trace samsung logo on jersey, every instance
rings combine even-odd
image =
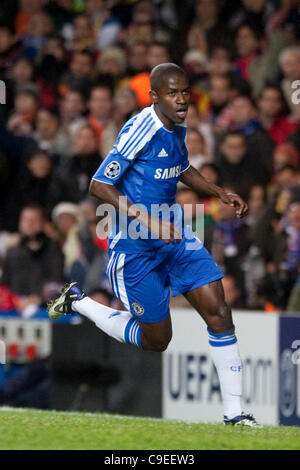
[[[181,169],[181,165],[178,165],[173,167],[164,169],[162,168],[157,168],[155,172],[154,177],[156,179],[168,179],[180,176]]]

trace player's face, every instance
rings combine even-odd
[[[170,77],[162,82],[158,91],[156,92],[152,91],[151,93],[156,112],[166,128],[173,129],[175,124],[180,124],[184,122],[187,114],[190,97],[190,90],[187,78],[182,74],[178,75],[170,75]]]

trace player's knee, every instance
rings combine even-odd
[[[148,339],[147,343],[147,347],[144,349],[147,349],[158,352],[162,352],[166,350],[171,340],[172,336],[171,332],[170,334],[164,335],[165,336],[154,337],[150,339]]]
[[[170,341],[168,340],[165,340],[161,341],[157,341],[154,343],[153,344],[153,351],[160,352],[164,352],[167,348]]]

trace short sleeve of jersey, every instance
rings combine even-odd
[[[178,136],[181,149],[182,147],[183,155],[183,161],[181,167],[181,172],[179,173],[182,173],[188,169],[190,165],[190,163],[188,159],[188,152],[186,146],[186,127],[184,126],[178,126]]]
[[[134,161],[126,159],[120,154],[116,151],[115,147],[109,153],[96,172],[93,177],[95,180],[109,184],[114,185],[119,181],[127,170],[131,165]]]
[[[157,124],[153,118],[148,108],[145,109],[126,123],[120,132],[114,146],[100,166],[93,177],[93,179],[106,183],[114,185],[120,180],[128,169],[134,162],[134,161],[143,151],[157,130]]]

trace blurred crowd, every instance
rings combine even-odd
[[[97,237],[97,202],[87,196],[90,179],[113,145],[118,133],[127,119],[149,105],[150,69],[163,62],[176,62],[186,70],[191,82],[191,103],[187,119],[187,145],[191,163],[209,180],[243,196],[249,204],[249,214],[242,220],[235,218],[234,209],[205,194],[193,192],[182,184],[178,186],[177,202],[182,205],[192,204],[191,227],[197,233],[197,203],[204,206],[204,243],[226,275],[223,282],[227,301],[235,308],[262,309],[269,311],[300,311],[300,4],[297,0],[0,0],[0,78],[6,86],[6,104],[0,104],[0,310],[18,309],[26,318],[42,306],[69,280],[78,280],[87,292],[109,303],[111,292],[105,276],[107,261],[107,242]]]

